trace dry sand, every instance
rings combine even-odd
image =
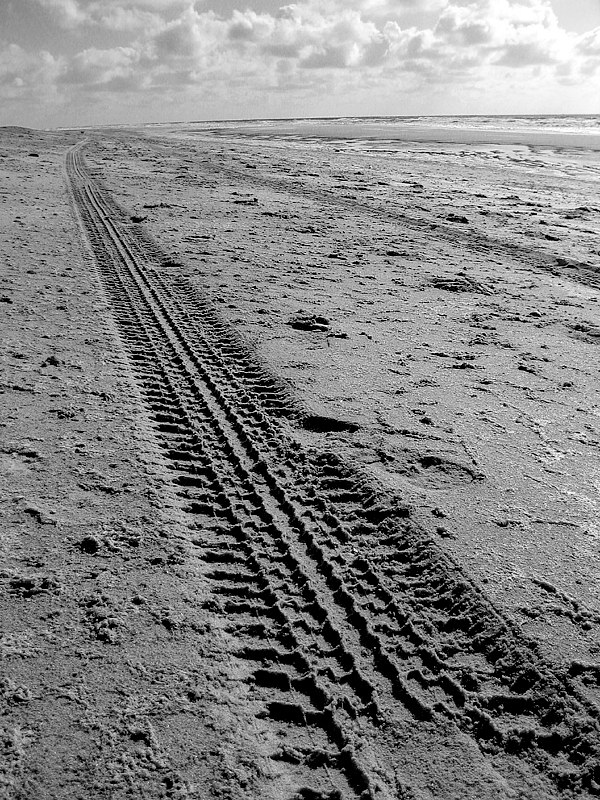
[[[596,355],[600,340],[598,152],[564,144],[383,142],[298,136],[287,131],[211,131],[174,128],[51,133],[4,129],[0,138],[3,404],[0,455],[2,482],[2,786],[6,797],[375,798],[533,798],[587,796],[599,792],[600,560],[598,510],[600,428]]]

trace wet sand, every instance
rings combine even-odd
[[[497,127],[474,129],[436,125],[425,125],[411,124],[404,127],[373,123],[349,124],[298,122],[292,125],[274,121],[267,126],[247,124],[236,126],[234,122],[230,127],[213,127],[208,130],[215,135],[227,135],[234,131],[238,136],[261,137],[293,137],[299,140],[314,139],[338,140],[344,142],[358,140],[372,144],[383,141],[392,146],[398,143],[429,144],[461,144],[471,146],[498,146],[509,145],[556,150],[565,149],[600,151],[600,134],[581,132],[534,130],[508,130]],[[187,125],[172,128],[174,135],[180,135]],[[193,133],[197,128],[189,125],[188,132]],[[204,125],[201,130],[205,131],[208,126]]]
[[[450,138],[442,144],[323,139],[276,131],[147,130],[50,134],[4,131],[2,143],[5,286],[4,397],[11,410],[3,430],[2,459],[10,534],[3,539],[6,633],[2,641],[11,671],[3,699],[12,746],[4,783],[18,796],[132,796],[125,785],[133,774],[141,796],[292,797],[301,788],[284,772],[271,777],[271,728],[256,720],[241,666],[226,653],[227,626],[211,615],[210,590],[168,468],[163,464],[129,353],[69,199],[62,167],[68,146],[87,137],[83,153],[90,175],[124,208],[123,230],[152,237],[167,255],[156,268],[167,285],[192,285],[304,411],[277,421],[283,436],[307,451],[337,455],[409,514],[419,532],[470,584],[596,719],[600,633],[598,490],[598,385],[599,207],[592,201],[600,167],[593,149],[493,141],[474,148]],[[394,797],[509,796],[539,797],[592,791],[591,784],[536,784],[498,756],[498,780],[479,763],[473,790],[467,789],[466,747],[452,780],[440,745],[435,788],[427,788],[427,736],[417,734]],[[257,724],[264,737],[260,757],[251,748]],[[200,748],[194,757],[183,755],[190,737]],[[260,776],[242,764],[259,757]],[[77,753],[94,742],[89,758]],[[130,699],[117,713],[119,695]]]

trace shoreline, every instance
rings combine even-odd
[[[300,140],[313,138],[337,141],[362,140],[372,142],[435,144],[496,145],[507,145],[556,149],[568,148],[595,151],[600,151],[600,134],[581,133],[577,132],[486,130],[448,128],[431,126],[408,126],[403,130],[390,130],[390,126],[358,125],[349,130],[348,126],[299,124],[295,126],[270,125],[267,130],[262,126],[243,126],[236,130],[227,127],[207,129],[215,135],[234,135],[253,137],[294,137]],[[201,128],[197,133],[204,134],[206,129]]]

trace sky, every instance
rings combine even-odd
[[[0,125],[22,125],[40,128],[126,123],[277,117],[382,115],[600,113],[600,0],[301,0],[288,4],[275,0],[0,0]]]

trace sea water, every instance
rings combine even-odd
[[[344,141],[362,140],[373,143],[414,142],[449,144],[518,145],[576,148],[600,151],[600,115],[532,115],[474,116],[410,116],[310,118],[200,121],[157,126],[188,134],[209,132],[222,135],[236,134],[250,136],[279,137],[295,137],[303,139],[326,139]]]

